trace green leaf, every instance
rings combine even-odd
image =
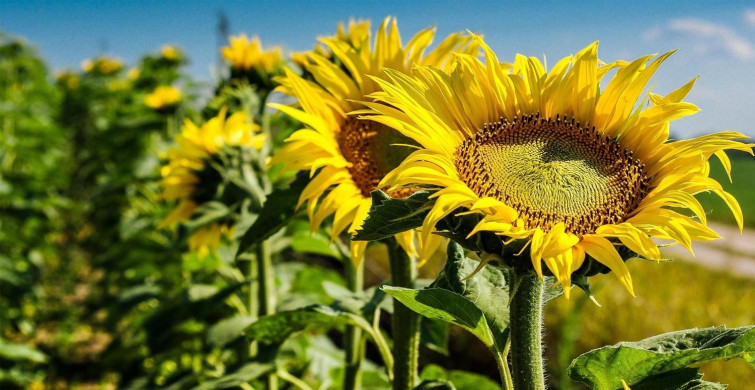
[[[1,338],[0,339],[0,358],[5,360],[16,361],[27,361],[37,363],[43,363],[47,361],[47,356],[33,347],[22,344],[9,342]]]
[[[612,390],[621,388],[621,379],[625,380],[630,386],[648,377],[703,364],[708,362],[741,358],[751,365],[755,365],[755,325],[737,328],[716,327],[701,329],[694,329],[672,332],[656,336],[637,342],[625,342],[593,350],[580,356],[572,362],[568,369],[568,374],[573,380],[583,382],[598,390]]]
[[[222,203],[216,201],[213,201],[202,204],[201,206],[194,214],[193,218],[189,221],[185,222],[184,224],[188,229],[189,231],[193,231],[216,221],[224,219],[232,214],[232,210]]]
[[[300,172],[292,183],[286,188],[275,189],[268,197],[259,215],[255,221],[243,235],[240,240],[237,256],[256,244],[270,237],[288,223],[298,212],[296,206],[300,195],[310,180],[309,175],[305,172]]]
[[[352,239],[356,240],[371,241],[381,240],[402,232],[410,230],[421,226],[425,215],[429,211],[431,202],[428,198],[431,193],[426,191],[419,191],[404,199],[392,199],[382,191],[378,190],[372,192],[372,206],[362,227]]]
[[[256,322],[247,327],[245,332],[247,337],[264,343],[271,344],[282,342],[295,332],[316,330],[321,331],[333,328],[340,328],[348,324],[369,328],[370,324],[364,319],[354,314],[328,306],[318,305],[313,305],[302,308],[278,313],[262,317]]]
[[[434,364],[430,364],[425,367],[420,374],[420,378],[427,387],[418,387],[425,389],[445,389],[472,390],[500,390],[500,386],[492,380],[482,375],[459,370],[453,370],[447,371],[442,367]],[[446,383],[448,387],[443,387],[442,383]]]
[[[457,293],[439,288],[431,288],[419,290],[387,286],[383,286],[383,290],[412,310],[426,317],[455,324],[467,330],[476,336],[488,347],[492,347],[494,343],[494,338],[487,324],[483,312],[471,301]]]
[[[509,288],[504,270],[489,264],[484,266],[479,272],[472,277],[465,280],[479,266],[479,262],[466,258],[464,251],[460,245],[454,242],[450,242],[447,251],[447,261],[437,286],[460,294],[476,305],[483,313],[489,327],[495,338],[497,351],[502,351],[508,334],[509,318]]]
[[[438,320],[434,320],[426,317],[422,317],[420,327],[420,343],[424,346],[434,351],[446,356],[450,355],[448,350],[450,325],[446,322]]]
[[[254,363],[247,363],[236,370],[225,375],[219,378],[207,381],[194,388],[194,390],[201,390],[224,389],[238,386],[251,381],[274,370],[274,365],[269,363],[265,364],[253,362]]]
[[[646,378],[637,384],[632,385],[632,390],[655,390],[659,389],[670,390],[724,390],[727,386],[719,383],[715,383],[702,380],[703,375],[699,373],[697,368],[685,368],[664,373]]]
[[[307,231],[297,231],[292,235],[291,242],[291,248],[297,252],[306,253],[310,253],[335,258],[341,258],[337,247],[324,233],[317,231],[311,233]]]
[[[244,316],[234,316],[223,320],[212,326],[207,333],[207,339],[208,343],[216,347],[221,347],[243,336],[246,328],[256,320],[252,317]]]

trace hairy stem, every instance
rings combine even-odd
[[[542,342],[542,318],[544,299],[544,289],[542,280],[533,272],[521,273],[514,271],[513,287],[515,291],[511,300],[510,315],[512,363],[513,373],[513,382],[515,390],[545,390]]]

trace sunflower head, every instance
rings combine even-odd
[[[514,265],[528,265],[542,277],[543,267],[558,278],[568,298],[572,272],[583,273],[591,258],[611,269],[633,295],[631,278],[619,252],[627,248],[640,257],[659,261],[661,255],[653,238],[680,244],[690,250],[691,240],[712,240],[719,236],[706,226],[705,214],[694,195],[703,192],[715,192],[727,202],[741,225],[741,211],[735,199],[709,176],[708,158],[716,154],[728,168],[727,148],[752,153],[752,145],[735,141],[745,135],[729,132],[672,142],[668,140],[670,121],[698,112],[697,106],[683,101],[695,80],[664,96],[649,93],[643,100],[643,91],[654,73],[671,53],[606,64],[597,61],[597,41],[574,56],[562,59],[548,72],[537,58],[517,56],[512,67],[500,64],[494,53],[477,37],[485,52],[485,62],[464,54],[457,55],[455,67],[449,73],[433,67],[418,67],[411,78],[400,71],[386,71],[386,78],[376,79],[383,91],[370,95],[383,104],[369,104],[378,114],[370,119],[393,127],[422,146],[384,178],[380,185],[395,190],[420,187],[434,190],[434,205],[423,222],[422,235],[429,235],[436,224],[448,216],[475,213],[479,221],[467,233],[489,232],[500,236],[505,247],[529,248],[529,258],[513,256]],[[614,69],[614,77],[601,89],[601,80]]]
[[[183,54],[179,48],[175,46],[171,45],[165,45],[160,48],[160,53],[162,58],[168,61],[175,62],[180,62],[184,58]]]
[[[225,108],[219,114],[199,127],[187,119],[175,140],[176,145],[168,149],[164,156],[166,163],[161,169],[161,177],[162,197],[167,200],[177,200],[178,204],[159,225],[163,228],[173,226],[179,223],[189,221],[195,212],[205,203],[215,199],[217,190],[224,179],[216,167],[219,162],[219,154],[223,152],[224,148],[235,147],[260,149],[264,145],[265,138],[263,134],[258,134],[259,126],[253,123],[250,117],[241,111],[227,117]],[[195,231],[189,241],[191,249],[204,248],[216,248],[222,233],[231,231],[230,223],[216,222],[216,226],[203,227]]]
[[[253,36],[251,40],[244,34],[228,37],[231,45],[221,48],[221,53],[224,59],[231,64],[231,78],[247,78],[253,85],[266,88],[270,90],[274,88],[272,81],[272,77],[280,73],[284,65],[281,48],[277,46],[267,50],[264,49],[258,36]]]
[[[107,56],[101,56],[94,59],[88,59],[82,62],[82,70],[88,74],[109,75],[113,74],[119,71],[123,68],[123,64],[119,59],[111,58]]]
[[[78,75],[73,72],[69,71],[64,71],[56,76],[56,81],[65,89],[69,91],[76,90],[79,86],[81,81]]]
[[[159,86],[151,93],[145,97],[145,103],[147,106],[156,110],[164,110],[175,107],[179,102],[181,98],[181,92],[178,88],[171,86]]]
[[[376,189],[385,175],[395,167],[417,146],[416,142],[381,123],[360,120],[350,113],[366,110],[371,103],[360,103],[379,88],[373,77],[384,77],[382,71],[387,67],[410,73],[412,65],[418,64],[439,67],[449,67],[454,50],[473,55],[480,49],[469,36],[451,34],[431,51],[426,52],[434,37],[433,28],[425,29],[413,37],[406,46],[402,43],[395,19],[386,18],[378,29],[373,40],[368,22],[350,22],[347,28],[340,24],[336,36],[320,38],[324,50],[309,52],[305,61],[300,60],[310,78],[306,79],[287,70],[285,76],[278,79],[281,91],[296,98],[301,108],[279,105],[272,105],[303,123],[305,127],[289,137],[283,149],[272,159],[272,163],[285,163],[288,170],[309,170],[314,178],[300,196],[300,204],[306,203],[313,229],[317,229],[327,217],[334,215],[332,237],[336,238],[345,230],[353,234],[363,222],[371,203],[370,192]],[[352,261],[360,262],[367,242],[352,241]],[[406,237],[399,240],[407,246],[412,245],[432,247],[430,237],[417,241]],[[402,188],[392,192],[392,196],[405,196],[411,193],[412,188]]]

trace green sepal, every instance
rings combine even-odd
[[[404,199],[393,199],[381,190],[371,192],[372,206],[364,223],[352,239],[362,241],[374,241],[386,239],[400,233],[420,227],[426,215],[434,202],[428,198],[432,192],[424,191],[419,191]]]

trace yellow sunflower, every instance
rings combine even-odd
[[[169,148],[163,157],[168,162],[161,169],[161,177],[162,197],[167,200],[179,200],[178,206],[160,223],[159,228],[172,226],[178,223],[188,221],[202,203],[212,199],[214,189],[208,188],[213,183],[203,183],[202,178],[213,176],[206,171],[208,161],[224,147],[230,146],[253,147],[260,150],[266,140],[264,134],[258,134],[259,126],[253,123],[250,117],[241,111],[226,118],[226,110],[222,109],[218,115],[199,127],[187,119],[175,140],[176,146]],[[231,236],[234,228],[220,223],[213,223],[194,232],[189,239],[190,250],[205,254],[215,251],[223,235]]]
[[[282,57],[281,48],[276,46],[269,50],[264,50],[259,37],[253,36],[251,40],[244,34],[240,34],[242,35],[229,37],[230,45],[221,49],[222,56],[230,63],[232,68],[245,71],[255,68],[268,73],[272,73],[282,65]]]
[[[377,84],[367,75],[379,75],[384,67],[410,72],[411,65],[418,64],[444,67],[449,65],[452,50],[459,50],[470,55],[480,50],[470,37],[457,34],[450,35],[433,50],[424,54],[434,36],[434,29],[428,28],[415,35],[406,46],[402,46],[396,21],[386,18],[378,29],[373,46],[371,46],[369,22],[352,22],[347,32],[340,28],[338,36],[319,39],[332,55],[332,59],[313,51],[304,65],[315,81],[308,81],[288,70],[280,80],[282,91],[298,99],[301,109],[275,104],[270,105],[306,124],[306,128],[297,131],[287,139],[287,143],[270,163],[286,163],[286,170],[308,170],[313,174],[320,169],[300,196],[299,204],[308,202],[307,209],[313,230],[318,228],[326,217],[334,215],[332,238],[336,239],[348,226],[348,232],[353,233],[361,226],[371,205],[370,192],[378,188],[379,181],[410,152],[411,148],[389,148],[391,144],[404,144],[412,142],[398,132],[374,122],[359,120],[347,113],[367,109],[359,101],[377,90]],[[417,241],[408,233],[398,237],[398,241],[413,255],[421,257],[420,263],[425,260],[422,254],[432,252],[442,243],[439,237],[426,235]],[[357,264],[362,260],[367,242],[351,241],[351,259]],[[407,196],[411,191],[399,191],[392,196]]]
[[[533,269],[542,277],[542,262],[558,278],[568,298],[572,272],[582,266],[586,254],[610,268],[633,296],[631,277],[615,246],[620,243],[647,259],[661,259],[655,238],[681,244],[691,252],[691,240],[712,240],[720,237],[706,226],[706,214],[694,195],[709,190],[725,200],[742,228],[742,213],[737,201],[709,176],[709,158],[716,154],[728,172],[731,166],[724,150],[731,149],[752,153],[751,146],[735,140],[747,137],[737,132],[723,132],[686,140],[669,142],[669,122],[699,111],[695,105],[682,101],[693,86],[694,80],[665,96],[650,93],[640,101],[648,81],[670,54],[643,57],[631,62],[600,63],[597,56],[598,42],[556,63],[548,72],[537,58],[517,55],[512,71],[505,70],[489,47],[479,37],[475,37],[484,49],[485,63],[468,54],[458,54],[455,68],[449,73],[433,67],[416,67],[412,78],[399,71],[386,71],[385,79],[376,79],[384,91],[371,95],[381,103],[365,103],[379,113],[369,118],[396,129],[422,146],[383,179],[379,186],[389,186],[392,191],[420,186],[437,189],[435,203],[424,221],[421,233],[426,237],[438,221],[461,208],[481,215],[481,220],[471,233],[489,231],[511,239],[528,239]],[[601,79],[612,69],[615,74],[601,91]]]
[[[163,45],[160,50],[161,56],[166,59],[172,61],[176,61],[180,60],[183,56],[181,50],[174,46],[170,45]]]
[[[181,92],[178,88],[171,86],[159,86],[151,93],[146,96],[144,102],[149,107],[158,110],[174,106],[181,100]]]
[[[119,71],[123,68],[123,64],[119,59],[111,58],[107,56],[100,56],[93,60],[89,59],[83,61],[81,65],[83,70],[87,73],[98,73],[104,75],[109,75],[115,73]]]

